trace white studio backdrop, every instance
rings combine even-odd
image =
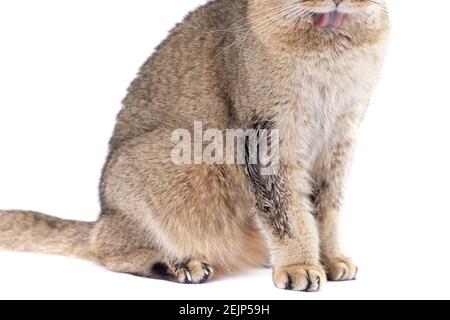
[[[348,298],[450,298],[450,280],[446,276],[450,266],[449,244],[450,240],[449,164],[450,106],[447,96],[450,89],[450,51],[448,40],[450,2],[445,0],[409,1],[389,0],[392,16],[393,32],[383,76],[359,136],[359,144],[346,194],[342,235],[347,251],[360,265],[360,281],[327,285],[321,293],[313,294],[280,291],[273,287],[270,270],[258,270],[198,286],[186,286],[111,273],[89,262],[49,256],[0,252],[0,298],[55,298],[194,299],[319,299]],[[189,11],[205,1],[197,0],[169,0],[165,1],[133,0],[60,1],[54,0],[18,0],[0,2],[0,209],[31,209],[71,219],[95,220],[99,211],[98,183],[114,121],[127,87],[146,58],[166,36],[168,31]]]

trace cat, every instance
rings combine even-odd
[[[64,220],[34,212],[20,211],[0,211],[0,249],[63,255],[92,260],[113,271],[185,283],[204,283],[215,277],[257,267],[272,267],[274,284],[281,289],[312,292],[319,291],[327,281],[355,280],[358,270],[352,260],[344,255],[339,243],[338,229],[341,194],[357,131],[379,77],[389,36],[389,17],[385,0],[217,0],[208,3],[190,14],[177,26],[144,65],[130,87],[118,117],[100,184],[101,214],[98,221],[91,223]],[[194,135],[195,122],[202,123],[202,132],[212,129],[223,133],[227,130],[254,129],[257,137],[269,131],[269,149],[277,149],[278,166],[268,174],[262,172],[266,167],[261,159],[250,161],[249,150],[259,149],[258,140],[247,140],[244,163],[174,163],[173,156],[177,143],[172,137],[180,129]],[[186,150],[185,160],[193,158]]]

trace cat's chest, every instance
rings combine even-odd
[[[321,61],[298,66],[291,75],[293,103],[292,107],[301,115],[308,118],[312,121],[317,121],[324,125],[330,122],[334,122],[337,117],[344,113],[356,103],[363,100],[368,96],[370,89],[370,66],[361,59],[344,59],[326,60]]]
[[[290,102],[280,116],[282,134],[289,144],[301,147],[308,154],[313,155],[320,151],[326,141],[332,134],[336,134],[335,130],[337,121],[344,115],[350,112],[359,104],[366,100],[370,91],[370,68],[366,63],[364,67],[364,59],[356,59],[350,60],[344,59],[339,59],[335,61],[325,61],[300,65],[291,71],[289,88]]]

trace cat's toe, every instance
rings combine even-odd
[[[328,280],[333,281],[346,281],[355,280],[358,272],[358,268],[353,262],[350,258],[344,257],[337,257],[339,258],[327,259],[324,264],[327,274]]]
[[[213,277],[214,273],[213,268],[208,264],[204,262],[193,260],[178,265],[175,273],[178,282],[188,284],[197,284],[204,283],[208,281]]]
[[[314,292],[320,291],[326,280],[325,274],[321,266],[306,266],[297,265],[293,266],[275,268],[274,273],[274,281],[276,286],[280,289],[299,291]]]

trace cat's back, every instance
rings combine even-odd
[[[224,41],[234,22],[245,19],[247,4],[247,0],[217,0],[208,3],[189,14],[186,18],[171,31],[167,39],[157,48],[153,54],[142,67],[137,78],[133,81],[123,102],[123,107],[119,115],[114,136],[111,142],[113,147],[125,139],[138,136],[143,132],[148,132],[163,126],[174,128],[193,126],[194,120],[201,120],[207,124],[219,126],[228,111],[219,109],[223,103],[214,100],[224,98],[221,91],[223,71],[222,64],[223,60],[222,53]]]

